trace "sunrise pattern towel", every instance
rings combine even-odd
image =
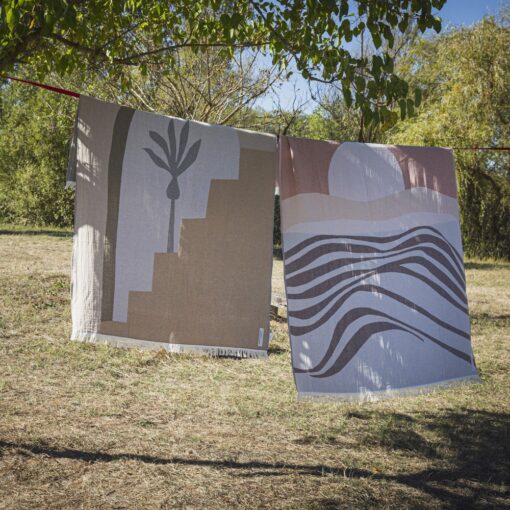
[[[353,143],[335,143],[283,137],[280,141],[280,189],[285,278],[294,375],[300,396],[348,399],[370,399],[409,392],[418,392],[436,386],[478,377],[472,353],[453,156],[449,149]]]
[[[277,150],[275,137],[221,126],[213,126],[135,110],[81,96],[75,136],[70,157],[69,180],[76,183],[76,206],[72,282],[72,339],[89,341],[105,341],[120,345],[167,349],[171,351],[198,350],[219,355],[266,356],[268,347],[271,286],[273,212]]]

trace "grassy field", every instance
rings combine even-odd
[[[466,263],[475,355],[483,385],[468,385],[429,395],[361,405],[297,403],[295,394],[285,322],[272,322],[274,339],[268,360],[238,360],[126,350],[70,342],[69,277],[71,238],[67,231],[16,230],[0,226],[0,509],[49,508],[311,508],[510,508],[510,263],[474,261]],[[274,272],[281,276],[281,265]]]

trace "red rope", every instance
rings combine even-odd
[[[12,77],[6,75],[0,74],[0,78],[2,78],[27,84],[31,85],[47,90],[57,93],[65,95],[76,98],[80,98],[80,94],[75,92],[60,88],[51,86],[28,80]]]
[[[510,147],[454,147],[451,149],[456,150],[471,150],[490,151],[510,151]]]

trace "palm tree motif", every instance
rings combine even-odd
[[[193,143],[185,155],[189,132],[189,120],[185,123],[180,132],[177,149],[177,139],[175,130],[174,121],[170,119],[168,127],[168,143],[160,134],[155,131],[150,130],[149,134],[151,138],[163,151],[166,158],[166,162],[156,154],[149,148],[142,149],[151,157],[154,164],[170,173],[172,178],[167,188],[167,196],[171,201],[171,205],[169,226],[167,252],[174,252],[175,222],[175,202],[180,196],[180,190],[178,182],[178,177],[182,174],[196,161],[201,143],[201,139]]]

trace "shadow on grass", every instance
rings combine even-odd
[[[276,312],[271,311],[270,318],[270,320],[275,322],[278,323],[287,323],[287,317],[285,317]]]
[[[339,476],[343,478],[377,480],[405,486],[418,491],[423,495],[454,508],[483,508],[499,506],[510,494],[507,484],[510,478],[510,415],[506,413],[463,409],[456,411],[424,412],[410,416],[405,414],[366,410],[348,414],[349,419],[376,420],[382,425],[378,428],[372,427],[366,439],[360,439],[366,444],[372,444],[394,451],[408,452],[419,458],[439,459],[439,467],[407,473],[398,472],[398,464],[392,473],[373,472],[365,469],[340,467],[324,464],[249,461],[241,462],[233,460],[172,457],[167,458],[141,454],[96,452],[29,444],[0,441],[0,453],[7,449],[17,449],[19,454],[39,455],[57,459],[68,459],[91,463],[129,460],[158,465],[184,465],[238,471],[238,476],[247,477],[302,475],[307,476]],[[313,500],[314,508],[326,508],[333,503],[343,503],[339,501],[327,500]],[[328,436],[328,444],[342,452],[341,440],[336,446],[334,439]],[[432,432],[435,439],[432,444],[424,437],[423,432]],[[315,442],[314,436],[306,436],[303,445]],[[397,490],[388,483],[387,491]]]
[[[268,354],[271,355],[278,355],[287,353],[290,349],[285,348],[278,346],[269,344]]]
[[[322,476],[326,474],[340,474],[359,478],[373,476],[371,471],[360,469],[338,469],[333,467],[317,464],[313,465],[281,463],[274,463],[255,461],[242,462],[231,460],[220,460],[176,457],[164,458],[143,454],[92,452],[65,448],[59,449],[47,446],[23,444],[0,440],[0,451],[8,449],[17,449],[22,454],[39,455],[52,458],[76,460],[90,463],[105,462],[112,462],[126,460],[132,460],[157,465],[182,465],[223,469],[244,470],[263,470],[250,473],[249,476],[267,476],[284,475],[296,471],[300,474],[314,476]]]
[[[466,270],[493,270],[506,269],[510,269],[510,263],[501,262],[497,262],[488,260],[486,261],[481,260],[479,261],[467,261],[463,264]]]
[[[70,231],[45,229],[18,229],[14,228],[12,229],[6,228],[2,228],[0,231],[0,235],[25,235],[36,236],[43,235],[41,236],[62,237],[72,237],[74,232]]]
[[[488,320],[493,321],[505,321],[510,320],[510,314],[492,314],[484,312],[480,312],[482,313],[471,313],[470,316],[473,321],[484,321]]]

